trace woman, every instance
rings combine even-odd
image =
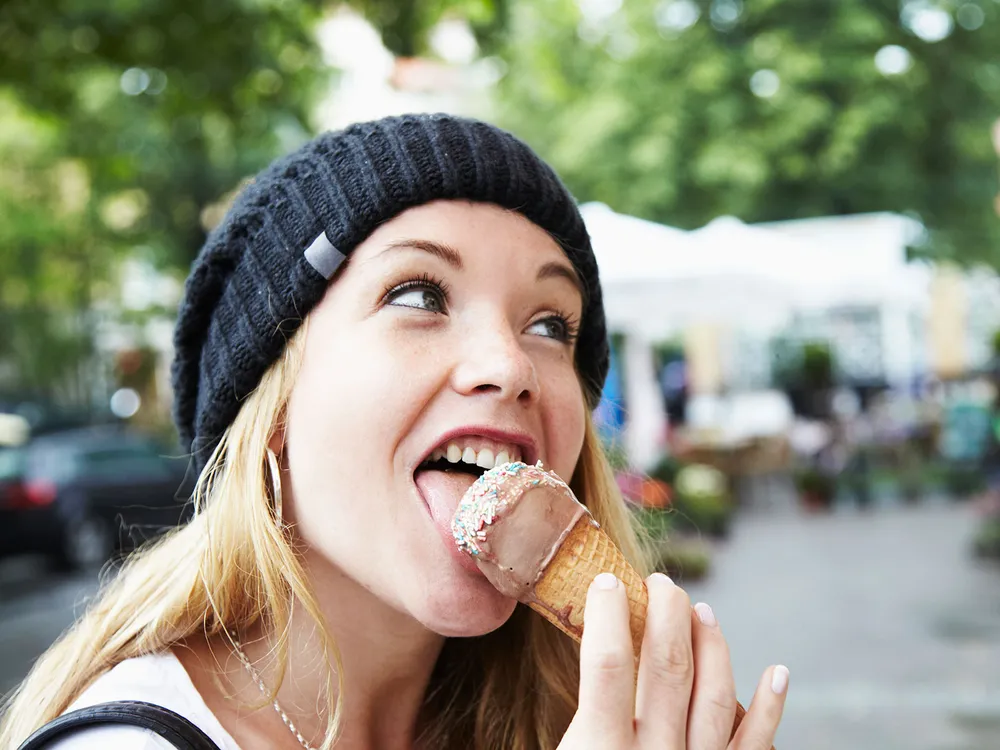
[[[623,587],[612,575],[599,575],[589,593],[586,636],[580,648],[530,611],[503,597],[459,555],[448,533],[449,518],[475,474],[503,459],[541,460],[570,483],[610,535],[638,562],[635,538],[589,418],[607,371],[608,351],[595,259],[576,205],[552,171],[521,142],[488,124],[439,115],[391,118],[324,135],[268,169],[245,191],[201,251],[186,286],[175,339],[175,420],[200,472],[194,520],[134,556],[79,622],[41,658],[11,702],[0,737],[0,747],[14,747],[40,725],[70,709],[118,698],[144,700],[170,708],[196,723],[224,750],[295,747],[545,749],[691,748],[749,750],[769,747],[783,707],[787,669],[768,669],[735,742],[728,746],[736,698],[726,645],[709,607],[696,606],[664,575],[649,578],[650,612],[636,687]],[[168,747],[143,729],[109,726],[62,739],[59,749]]]

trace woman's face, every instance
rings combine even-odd
[[[488,204],[442,201],[411,209],[382,225],[355,251],[310,317],[302,365],[290,398],[282,448],[289,475],[286,513],[313,552],[394,608],[443,636],[481,635],[501,625],[513,613],[514,602],[501,596],[456,548],[449,523],[462,495],[482,470],[498,459],[540,460],[567,480],[572,476],[584,439],[585,405],[574,365],[574,334],[582,313],[582,299],[572,266],[551,236],[522,216]]]

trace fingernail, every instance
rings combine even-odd
[[[619,583],[617,577],[611,573],[601,573],[594,578],[594,583],[599,590],[613,590],[617,588]]]
[[[788,668],[782,665],[778,665],[773,670],[771,686],[773,692],[779,695],[783,694],[787,688],[789,680],[789,672]]]
[[[670,577],[665,574],[661,572],[655,572],[649,577],[655,579],[663,583],[674,585],[674,583]]]
[[[715,627],[717,624],[717,620],[711,607],[706,603],[698,603],[693,607],[701,623],[708,627]]]

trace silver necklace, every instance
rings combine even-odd
[[[229,631],[236,653],[246,669],[264,695],[268,695],[269,691],[257,671],[250,662],[243,650],[242,645],[235,632]],[[272,703],[273,708],[279,715],[284,723],[296,738],[302,747],[308,750],[314,750],[289,718],[276,699]]]

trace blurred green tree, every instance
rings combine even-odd
[[[93,351],[90,313],[93,280],[107,276],[110,252],[97,240],[84,167],[77,161],[60,157],[62,129],[56,118],[27,113],[8,92],[0,94],[0,179],[0,366],[0,390],[73,403],[86,402],[89,356]]]
[[[22,107],[45,116],[59,132],[59,156],[80,161],[91,197],[110,235],[152,247],[163,260],[185,268],[202,242],[205,209],[293,142],[304,140],[309,130],[307,114],[320,80],[318,51],[309,31],[316,4],[241,0],[162,0],[152,3],[117,0],[101,3],[84,0],[7,0],[0,8],[0,87]]]
[[[227,193],[276,155],[308,137],[308,112],[324,79],[311,29],[318,3],[289,3],[278,0],[160,0],[152,4],[125,0],[6,0],[0,7],[0,195],[0,386],[6,391],[86,405],[102,364],[93,358],[97,298],[106,298],[116,258],[137,250],[161,266],[184,272],[201,244],[207,228],[218,218]]]
[[[90,398],[96,370],[109,368],[94,358],[94,337],[117,259],[137,252],[161,266],[183,274],[238,183],[307,138],[312,130],[308,115],[328,77],[312,29],[326,3],[277,0],[159,0],[145,3],[134,0],[7,0],[0,5],[0,203],[0,390],[81,404]],[[429,32],[440,19],[454,15],[469,21],[483,50],[495,46],[504,24],[507,0],[356,0],[347,3],[370,19],[395,54],[422,54],[430,47]]]
[[[648,0],[616,1],[539,0],[516,3],[511,13],[506,59],[510,67],[501,86],[502,120],[552,160],[580,200],[603,200],[617,210],[677,226],[694,228],[723,213],[759,221],[876,211],[915,212],[931,231],[926,252],[963,261],[983,260],[1000,267],[1000,223],[993,207],[997,188],[996,156],[990,142],[990,127],[1000,114],[1000,4],[979,0],[931,3],[914,0]]]
[[[488,53],[496,51],[501,44],[507,27],[510,0],[347,0],[346,4],[358,11],[379,31],[384,45],[395,55],[409,57],[426,54],[430,48],[430,33],[440,20],[450,17],[459,18],[468,23],[475,36],[481,51]]]

